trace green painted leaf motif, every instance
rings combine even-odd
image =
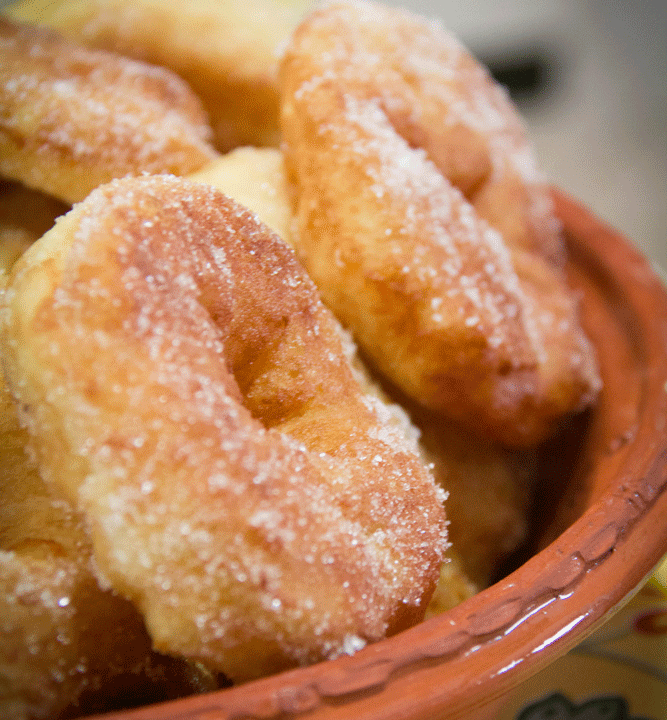
[[[626,700],[620,696],[605,696],[586,701],[580,704],[576,704],[560,693],[555,693],[523,709],[515,720],[650,720],[646,718],[632,717],[628,714],[628,706]]]

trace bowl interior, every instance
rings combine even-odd
[[[109,720],[187,719],[268,719],[302,714],[310,719],[442,719],[485,717],[505,693],[580,642],[626,601],[667,551],[667,294],[654,270],[627,241],[557,189],[553,196],[569,242],[569,277],[582,298],[582,320],[598,352],[604,387],[595,409],[573,419],[542,451],[539,493],[534,512],[534,535],[507,575],[492,586],[448,612],[361,651],[357,654],[213,693],[106,716]]]

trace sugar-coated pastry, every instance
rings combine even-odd
[[[292,36],[281,65],[281,117],[286,163],[295,198],[297,251],[324,298],[378,369],[413,399],[497,441],[513,445],[531,445],[545,438],[563,417],[590,404],[600,386],[593,351],[578,322],[576,299],[569,292],[561,265],[564,251],[547,187],[537,170],[522,124],[504,92],[462,46],[439,26],[400,10],[362,1],[327,3],[307,16]]]
[[[218,149],[224,152],[241,145],[277,146],[279,142],[277,68],[280,49],[305,11],[312,3],[308,0],[255,0],[250,7],[244,0],[182,0],[175,2],[160,0],[21,0],[4,9],[10,16],[21,21],[47,25],[69,37],[88,46],[115,51],[127,56],[170,68],[186,80],[202,99],[209,113]]]
[[[535,457],[532,451],[511,452],[493,443],[486,442],[470,432],[452,425],[431,411],[424,411],[410,405],[412,421],[420,432],[420,444],[427,459],[432,464],[435,480],[447,493],[446,507],[449,522],[448,531],[452,549],[458,554],[461,571],[477,589],[489,586],[493,581],[501,563],[509,557],[526,539],[535,478]]]
[[[82,513],[90,530],[96,567],[103,581],[140,608],[156,650],[198,661],[236,681],[350,652],[421,619],[434,588],[446,543],[442,497],[399,416],[356,382],[337,325],[291,250],[251,213],[211,187],[167,176],[115,180],[91,193],[20,259],[8,285],[3,343],[8,381],[19,402],[44,477]]]
[[[61,37],[52,31],[0,18],[0,175],[51,195],[69,204],[82,200],[92,189],[116,177],[146,173],[171,173],[182,175],[194,171],[218,155],[210,143],[211,129],[199,99],[179,77],[166,69],[131,60],[109,52],[88,49]]]

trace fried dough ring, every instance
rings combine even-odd
[[[327,302],[379,369],[413,399],[504,443],[527,446],[543,439],[564,414],[581,409],[594,398],[599,384],[593,352],[578,323],[576,303],[569,293],[561,267],[563,250],[547,189],[537,173],[521,122],[503,92],[477,62],[438,26],[403,12],[366,2],[335,2],[316,10],[297,29],[281,63],[282,121],[287,168],[295,187],[297,251]]]
[[[426,462],[432,466],[435,480],[447,493],[449,547],[439,582],[429,605],[428,614],[435,614],[454,606],[489,584],[499,563],[520,545],[527,535],[527,518],[531,495],[529,478],[533,464],[532,453],[509,453],[502,448],[454,426],[437,413],[420,408],[381,382],[355,352],[350,358],[360,382],[367,392],[375,394],[385,402],[394,402],[408,411],[412,432],[419,437],[419,446]],[[293,244],[291,210],[283,154],[275,148],[238,148],[187,177],[192,180],[209,183],[250,209],[289,244]]]
[[[168,3],[163,0],[23,0],[4,9],[15,20],[49,26],[69,38],[87,46],[114,51],[126,56],[169,68],[185,79],[203,101],[211,120],[217,148],[223,153],[239,145],[277,146],[279,141],[277,71],[279,47],[285,42],[310,3],[306,0],[254,0],[251,10],[243,0],[182,0],[177,3]]]
[[[44,475],[83,512],[90,527],[96,565],[106,581],[140,608],[157,650],[199,661],[237,681],[350,651],[420,619],[437,579],[445,542],[442,499],[397,416],[357,386],[342,348],[338,327],[290,249],[247,211],[209,186],[164,176],[117,180],[93,192],[22,257],[7,292],[7,321],[3,337],[10,385],[19,397]]]
[[[211,130],[199,100],[181,79],[166,69],[137,62],[105,51],[88,49],[65,40],[54,32],[33,26],[19,25],[0,18],[0,174],[58,198],[69,204],[82,200],[92,189],[116,177],[149,173],[187,174],[213,159],[217,154],[209,143]]]

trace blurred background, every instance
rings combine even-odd
[[[384,0],[442,21],[477,55],[510,90],[528,124],[541,166],[554,183],[592,208],[601,217],[636,243],[648,257],[667,271],[667,2],[658,0]],[[8,0],[0,0],[1,8]]]
[[[390,0],[391,4],[402,5],[427,16],[440,18],[509,88],[527,122],[542,167],[554,183],[592,208],[598,215],[635,242],[648,257],[667,271],[667,4],[662,0],[501,0]]]

